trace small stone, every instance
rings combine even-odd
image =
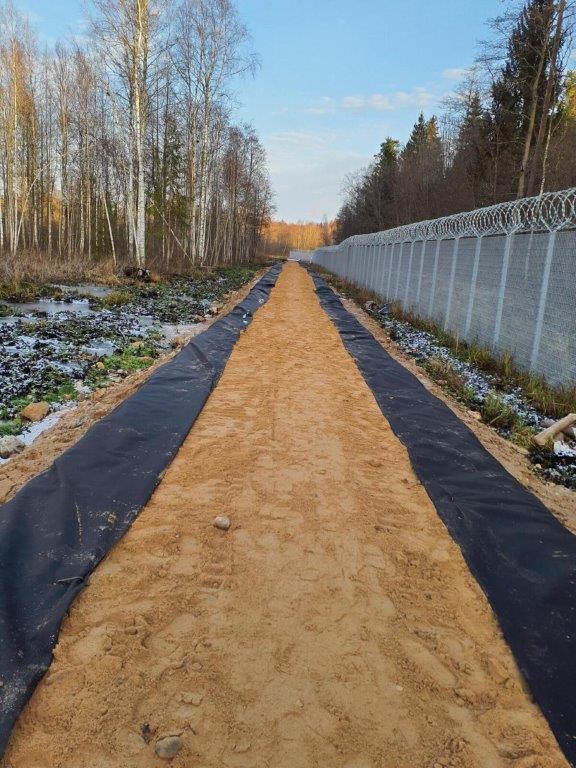
[[[217,516],[214,520],[213,525],[217,528],[221,530],[226,531],[230,529],[231,523],[230,519],[226,516]]]
[[[165,760],[171,760],[181,751],[183,744],[182,739],[178,736],[168,736],[158,740],[155,745],[155,752],[158,757]]]
[[[240,754],[248,752],[251,748],[251,743],[248,741],[244,741],[236,744],[234,748],[235,752]]]
[[[95,366],[95,368],[99,370],[103,370],[107,367],[105,365],[102,361],[98,361]]]
[[[16,436],[7,436],[0,438],[0,458],[6,459],[17,453],[19,453],[25,448],[25,444],[23,440]]]
[[[50,410],[50,405],[46,402],[36,402],[28,404],[21,412],[22,418],[34,422],[40,421],[46,417]]]
[[[203,698],[202,694],[196,693],[182,693],[181,698],[183,703],[195,706],[199,706],[202,702]]]

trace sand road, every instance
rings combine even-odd
[[[52,667],[19,720],[1,768],[223,768],[497,768],[547,768],[567,766],[541,713],[531,702],[486,601],[411,468],[406,451],[393,434],[336,331],[318,303],[310,277],[300,266],[288,263],[270,297],[236,347],[219,384],[157,490],[128,534],[101,564],[65,622]],[[170,764],[155,757],[156,740],[178,734],[183,747]],[[230,515],[233,527],[225,534],[211,525],[218,514]]]

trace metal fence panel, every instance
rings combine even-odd
[[[471,285],[477,239],[468,237],[459,239],[454,278],[454,286],[451,310],[447,329],[459,337],[464,337],[466,333],[466,323],[470,299]]]
[[[576,285],[574,271],[575,264],[576,238],[574,233],[562,232],[557,234],[549,280],[548,295],[545,307],[541,342],[535,371],[544,375],[553,383],[559,385],[567,385],[576,381]]]
[[[511,202],[431,221],[419,222],[383,232],[349,238],[342,245],[319,249],[304,257],[375,293],[384,301],[398,301],[402,306],[467,340],[491,349],[497,354],[509,353],[520,367],[542,376],[555,385],[572,386],[576,380],[576,187],[567,190]]]

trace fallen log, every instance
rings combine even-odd
[[[565,432],[575,424],[576,424],[576,414],[572,413],[561,419],[555,422],[550,426],[545,429],[538,434],[534,436],[533,440],[538,446],[543,448],[560,433]]]

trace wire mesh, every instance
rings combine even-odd
[[[350,281],[373,291],[385,301],[394,301],[459,337],[491,349],[496,354],[509,353],[520,367],[542,376],[556,386],[572,386],[576,380],[576,278],[574,273],[576,246],[576,187],[532,198],[527,198],[438,219],[415,223],[372,234],[352,236],[338,246],[324,247],[309,254],[307,259]]]

